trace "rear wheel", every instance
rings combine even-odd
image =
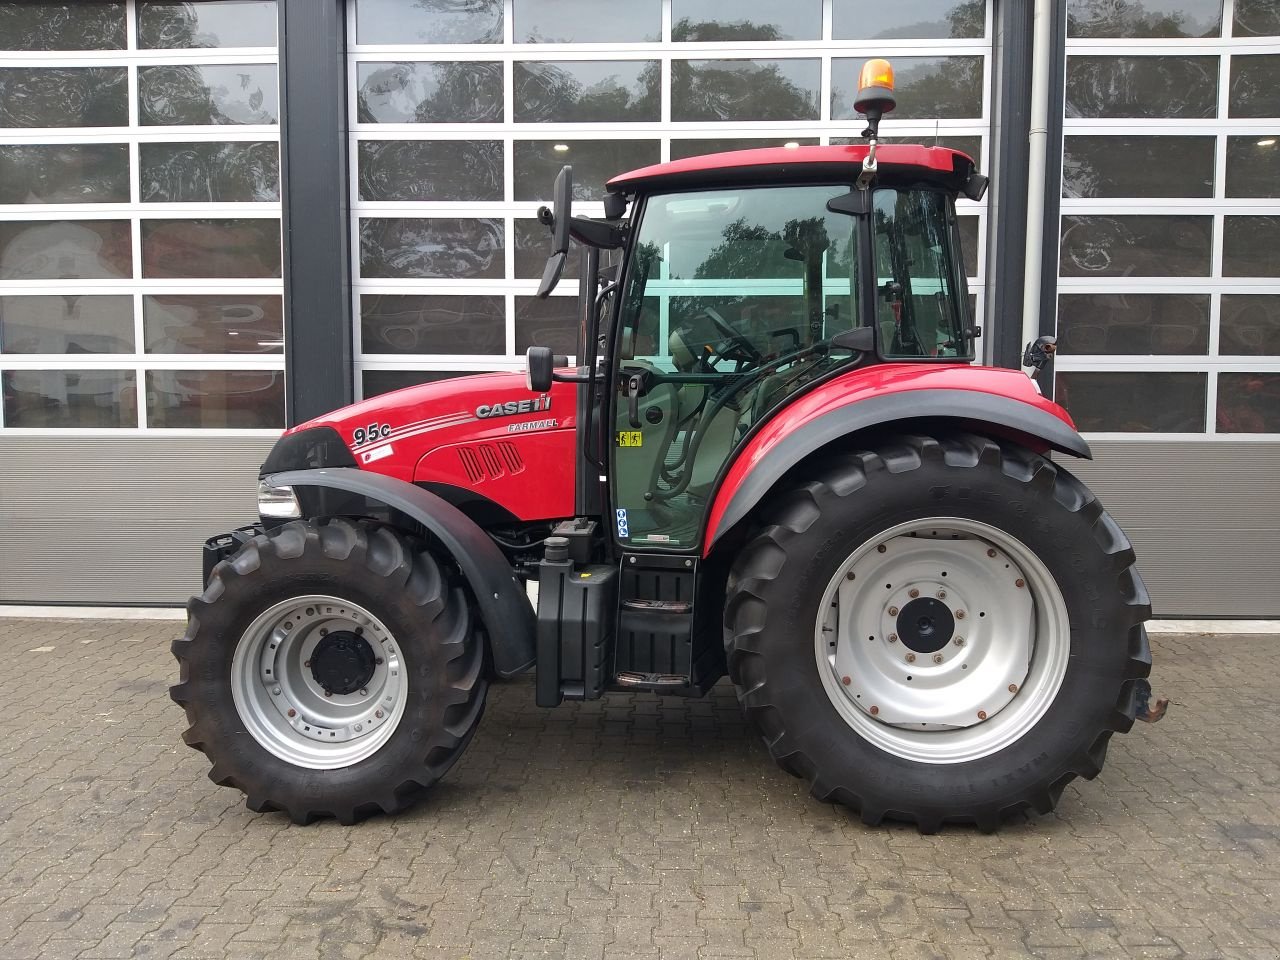
[[[969,435],[943,438],[907,438],[826,462],[775,501],[765,523],[740,556],[730,579],[726,616],[729,667],[742,703],[781,766],[809,780],[816,797],[850,805],[872,824],[885,817],[914,821],[926,832],[952,820],[991,829],[1019,809],[1049,811],[1072,778],[1098,774],[1111,733],[1127,731],[1134,720],[1135,681],[1149,673],[1150,659],[1143,623],[1151,611],[1127,539],[1085,487],[1056,465],[1019,447]]]
[[[298,823],[329,815],[347,824],[375,811],[395,812],[409,805],[453,764],[473,735],[484,704],[483,645],[476,633],[466,592],[429,553],[415,550],[400,534],[377,525],[337,520],[297,521],[255,538],[231,559],[217,567],[203,596],[190,601],[187,634],[172,646],[181,667],[181,682],[170,690],[192,724],[183,739],[209,756],[213,781],[243,790],[253,811],[284,810]]]

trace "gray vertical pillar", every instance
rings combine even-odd
[[[1066,54],[1065,49],[1067,22],[1066,4],[1055,4],[1052,32],[1045,182],[1040,309],[1040,334],[1054,334],[1056,330],[1057,306],[1057,282],[1059,273],[1060,219],[1062,180]],[[1046,395],[1052,397],[1054,390],[1054,365],[1051,359],[1038,379]]]
[[[1020,367],[1021,333],[1026,234],[1033,25],[1033,4],[1028,0],[997,0],[994,12],[993,60],[994,66],[992,130],[987,271],[988,308],[984,336],[992,337],[991,361],[998,366]]]
[[[278,0],[281,104],[281,155],[285,310],[286,418],[291,426],[351,402],[353,396],[352,319],[350,287],[346,85],[345,76],[346,31],[343,0]]]

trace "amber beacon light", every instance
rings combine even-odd
[[[883,114],[891,112],[897,104],[894,95],[894,75],[892,65],[885,59],[876,58],[865,61],[859,74],[858,91],[854,104],[855,109],[866,116],[870,123],[876,124]]]

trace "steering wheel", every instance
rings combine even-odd
[[[724,359],[738,359],[757,364],[762,363],[764,359],[763,355],[750,340],[737,331],[714,309],[710,307],[705,307],[703,313],[713,324],[726,342],[725,349],[717,351],[717,356]],[[735,349],[739,356],[733,357]]]

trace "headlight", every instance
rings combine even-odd
[[[258,501],[260,516],[264,518],[281,519],[295,519],[303,516],[300,505],[292,487],[271,487],[263,480],[259,480]]]

